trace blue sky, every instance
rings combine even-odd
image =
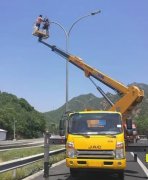
[[[113,78],[127,85],[131,83],[136,82],[148,84],[148,78],[147,74],[148,64],[148,0],[114,0],[110,1],[100,0],[53,0],[55,1],[43,0],[39,1],[35,0],[28,0],[24,1],[20,0],[3,0],[0,5],[0,15],[1,19],[0,38],[1,45],[0,56],[0,91],[11,93],[20,98],[25,98],[37,111],[44,112],[58,108],[65,103],[65,60],[60,57],[38,42],[36,37],[32,36],[32,31],[35,20],[38,15],[48,16],[51,21],[55,21],[59,23],[68,31],[72,24],[80,17],[96,10],[101,9],[101,14],[89,17],[84,19],[74,26],[71,32],[69,42],[69,52],[82,58],[87,63]],[[92,93],[97,96],[100,96],[95,88],[88,79],[84,77],[84,73],[75,67],[69,64],[69,99],[82,94]],[[50,38],[46,41],[51,44],[54,44],[63,49],[67,47],[64,33],[59,26],[52,24],[50,30]],[[98,83],[105,91],[109,90],[98,82]]]

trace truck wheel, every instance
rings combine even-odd
[[[120,180],[124,180],[124,172],[120,172],[119,171],[118,176]]]
[[[78,175],[78,171],[76,169],[72,168],[70,168],[70,174],[72,177],[76,177]]]

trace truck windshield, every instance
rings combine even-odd
[[[75,113],[70,116],[69,123],[69,133],[76,134],[118,134],[122,132],[122,124],[121,117],[119,114],[111,113],[84,113],[86,114]]]

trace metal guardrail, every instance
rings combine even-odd
[[[4,145],[0,145],[0,151],[4,151],[10,149],[8,150],[19,148],[31,147],[35,146],[39,146],[43,145],[43,142],[39,142],[37,143],[22,143],[16,144]]]
[[[148,150],[148,145],[140,144],[133,144],[126,146],[126,152],[146,152],[147,154]]]
[[[55,155],[60,153],[65,152],[66,149],[64,148],[58,150],[50,151],[49,150],[49,145],[54,144],[64,144],[65,142],[65,137],[50,137],[50,135],[49,133],[45,133],[44,144],[44,153],[42,153],[35,155],[23,158],[17,159],[18,160],[13,160],[2,163],[0,163],[0,173],[6,172],[8,171],[22,167],[36,162],[44,158],[44,177],[48,177],[49,175],[49,158],[51,155]],[[147,153],[148,151],[148,145],[140,144],[131,144],[128,146],[126,146],[126,151],[129,152],[134,152],[134,160],[137,161],[137,156],[136,152],[143,152]]]
[[[40,154],[35,155],[23,158],[22,158],[15,160],[10,161],[2,163],[0,163],[0,173],[6,172],[11,170],[25,166],[40,160],[44,158],[44,153],[40,153]],[[49,152],[49,156],[58,154],[64,152],[65,152],[65,148],[60,148],[62,149],[51,151]]]
[[[0,144],[0,150],[5,150],[18,148],[27,147],[35,146],[39,146],[44,144],[44,141],[40,142],[22,142],[16,141],[18,142],[14,142],[9,144]],[[49,140],[49,144],[51,145],[64,144],[65,142],[65,137],[57,136],[59,135],[54,135],[54,136],[52,135]]]

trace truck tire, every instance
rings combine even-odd
[[[119,172],[118,175],[118,177],[120,180],[124,180],[124,170],[123,172]]]
[[[73,177],[77,177],[78,173],[78,171],[76,169],[72,168],[70,168],[70,175]]]

